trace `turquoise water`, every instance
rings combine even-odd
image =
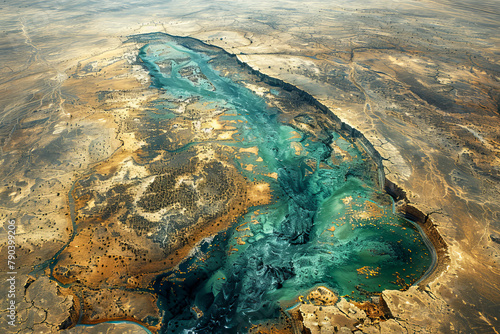
[[[245,71],[226,55],[189,39],[172,38],[161,35],[135,36],[136,41],[148,43],[140,49],[139,58],[150,73],[154,87],[164,90],[166,100],[178,102],[157,101],[155,117],[164,120],[174,120],[181,116],[174,112],[182,100],[191,99],[225,111],[220,120],[232,121],[237,131],[230,140],[219,140],[217,144],[243,148],[258,147],[258,155],[243,152],[232,162],[245,177],[269,182],[273,196],[270,204],[252,208],[231,228],[203,241],[195,254],[184,261],[178,268],[157,277],[152,285],[159,296],[158,305],[164,313],[162,331],[166,333],[189,331],[203,333],[243,333],[253,324],[279,316],[279,310],[318,285],[327,286],[341,296],[361,300],[386,289],[398,289],[406,287],[420,278],[431,263],[430,253],[417,230],[409,223],[392,213],[389,199],[372,182],[374,172],[366,161],[367,157],[347,138],[329,129],[321,138],[283,123],[277,110],[269,107],[265,99],[245,87],[235,74],[226,77],[214,69],[226,60],[232,72]],[[276,97],[281,96],[280,89],[274,88],[269,93]],[[194,141],[179,149],[187,149],[199,143]],[[243,169],[248,164],[254,165],[252,170]],[[311,116],[303,116],[303,122],[307,123]]]

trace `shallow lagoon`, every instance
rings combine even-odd
[[[198,104],[223,111],[218,120],[231,122],[236,131],[229,140],[219,140],[217,144],[255,150],[258,155],[246,150],[233,158],[233,162],[247,178],[269,182],[273,196],[273,203],[252,208],[231,228],[203,241],[198,249],[175,270],[159,276],[152,285],[159,295],[159,306],[164,312],[164,332],[181,332],[188,329],[202,333],[244,332],[253,324],[279,316],[279,309],[290,306],[317,285],[327,286],[341,296],[361,300],[387,289],[400,289],[411,285],[423,275],[431,263],[430,253],[417,229],[400,217],[393,214],[390,198],[378,189],[366,154],[358,149],[350,139],[332,129],[320,138],[281,121],[278,109],[270,107],[264,98],[234,79],[245,68],[231,67],[232,75],[223,75],[211,65],[217,54],[191,39],[178,39],[160,35],[135,36],[134,41],[145,42],[138,56],[151,75],[153,86],[165,91],[166,100],[196,100]],[[184,116],[173,104],[157,100],[155,116],[166,120]],[[198,143],[192,142],[174,150],[188,149]],[[268,92],[278,97],[281,91],[277,88]],[[308,116],[303,116],[302,123],[309,124]]]

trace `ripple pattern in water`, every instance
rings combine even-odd
[[[268,181],[273,193],[272,204],[253,208],[228,230],[203,241],[198,249],[175,270],[159,275],[153,284],[160,297],[158,304],[164,312],[164,332],[230,333],[245,332],[252,324],[278,317],[280,308],[318,285],[325,285],[340,295],[355,299],[362,299],[386,289],[399,289],[407,287],[422,276],[431,263],[429,251],[417,229],[393,213],[389,196],[378,191],[369,159],[350,139],[324,125],[311,130],[317,124],[310,114],[298,115],[294,119],[303,124],[302,128],[293,127],[282,119],[279,109],[270,107],[264,96],[245,87],[244,78],[251,74],[226,53],[193,40],[154,34],[133,37],[133,41],[145,43],[138,56],[150,73],[154,88],[163,89],[170,99],[194,101],[225,111],[220,120],[231,121],[236,130],[231,139],[217,143],[247,149],[256,147],[259,154],[242,154],[234,157],[234,163],[247,178]],[[155,116],[165,119],[175,119],[180,114],[170,111],[167,102],[158,101],[157,108],[163,111]],[[277,87],[267,92],[274,96],[280,96],[281,88]],[[193,142],[175,151],[187,149],[198,142]]]

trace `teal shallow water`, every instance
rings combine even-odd
[[[198,251],[180,265],[179,269],[158,276],[153,285],[159,296],[158,306],[164,311],[164,332],[232,333],[243,332],[253,324],[279,316],[280,303],[294,300],[318,285],[325,285],[340,295],[355,299],[364,299],[385,289],[399,289],[413,283],[423,275],[431,262],[430,253],[417,229],[393,212],[388,200],[372,183],[372,171],[366,161],[367,157],[350,140],[331,130],[321,139],[281,122],[278,111],[268,106],[265,99],[215,70],[211,64],[214,58],[229,56],[212,50],[207,51],[193,40],[172,38],[161,35],[147,35],[134,38],[147,43],[140,51],[139,57],[151,75],[154,87],[165,90],[165,95],[176,100],[195,99],[225,111],[220,120],[233,120],[237,131],[230,142],[219,141],[219,144],[245,148],[257,146],[261,161],[252,153],[243,153],[233,162],[246,177],[264,180],[270,184],[273,196],[272,204],[253,208],[228,230],[202,242]],[[158,100],[155,117],[174,120],[178,115],[172,112],[176,106]],[[188,70],[198,79],[190,80],[183,74]],[[272,88],[271,95],[280,96],[280,90]],[[180,149],[187,149],[199,143],[193,142]],[[252,170],[241,168],[244,164],[253,166]],[[203,316],[198,318],[193,310],[201,311]],[[277,178],[267,177],[276,172]]]

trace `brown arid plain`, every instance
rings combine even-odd
[[[387,190],[395,199],[398,210],[419,221],[437,249],[437,265],[432,274],[406,290],[383,291],[377,304],[351,303],[321,287],[309,294],[311,302],[300,305],[281,323],[253,328],[254,333],[500,333],[500,34],[500,2],[492,0],[324,1],[118,1],[4,1],[0,6],[0,219],[1,306],[0,333],[142,333],[159,331],[160,324],[143,319],[160,318],[155,296],[144,288],[156,275],[178,264],[198,241],[227,226],[252,205],[266,203],[270,197],[268,185],[243,178],[223,157],[242,153],[210,145],[210,139],[231,138],[233,127],[205,106],[183,111],[211,114],[210,127],[217,130],[209,135],[197,131],[206,125],[185,121],[169,131],[172,150],[186,143],[187,137],[207,141],[196,149],[199,159],[156,157],[152,161],[146,150],[155,133],[144,135],[142,118],[149,102],[158,97],[147,72],[136,60],[140,47],[135,43],[125,43],[130,35],[155,32],[192,37],[223,49],[258,72],[297,87],[312,96],[346,124],[360,132],[380,155]],[[177,166],[189,182],[192,175],[215,173],[225,189],[210,198],[199,183],[196,206],[189,197],[176,202],[181,208],[172,214],[184,214],[186,224],[167,246],[176,248],[165,258],[163,250],[149,239],[153,227],[133,217],[122,218],[120,208],[148,195],[154,185],[154,167]],[[8,324],[7,222],[16,219],[16,299],[17,315],[15,327]],[[151,225],[161,222],[161,213],[141,211]],[[116,224],[102,224],[108,219],[115,219]],[[257,92],[262,82],[250,87]]]

